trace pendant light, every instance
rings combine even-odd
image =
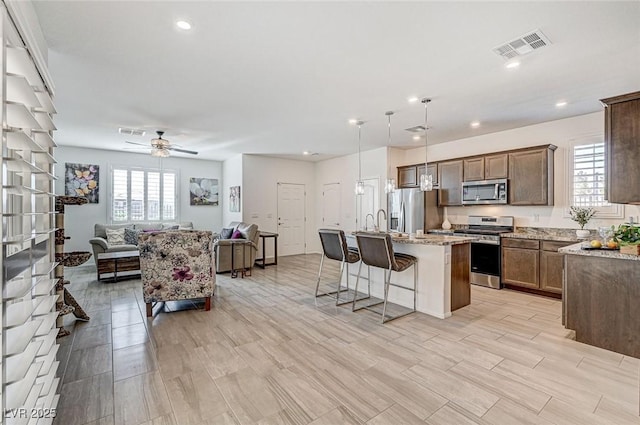
[[[428,130],[428,104],[432,100],[424,97],[421,102],[424,104],[425,110],[424,128],[425,148],[425,169],[424,173],[420,177],[420,191],[430,191],[439,187],[433,185],[433,176],[430,174],[428,174],[428,138],[427,134]]]
[[[361,161],[361,128],[364,123],[363,121],[357,121],[356,124],[358,127],[358,180],[355,187],[355,194],[360,196],[365,194],[365,190],[364,183],[362,179],[362,175],[361,170],[362,166]]]
[[[387,180],[386,178],[385,189],[385,193],[390,193],[395,191],[396,187],[396,182],[394,178],[388,178]],[[388,146],[391,146],[391,117],[394,113],[393,111],[389,111],[384,114],[388,117]]]

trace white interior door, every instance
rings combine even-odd
[[[305,253],[305,185],[301,184],[278,183],[278,231],[279,235],[278,242],[279,254],[285,256]]]
[[[340,228],[341,200],[341,192],[340,183],[323,184],[323,214],[322,218],[323,222],[323,227],[328,228]]]
[[[357,199],[358,222],[357,225],[358,229],[365,229],[366,219],[367,214],[372,214],[374,218],[373,223],[375,223],[376,213],[380,209],[379,194],[379,178],[372,178],[370,179],[363,179],[365,191],[363,195],[356,195]],[[369,226],[371,231],[373,226],[371,216],[369,219]],[[383,223],[379,224],[383,227]]]

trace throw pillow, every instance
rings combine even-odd
[[[133,229],[128,228],[124,228],[124,240],[126,244],[134,245],[138,246],[138,237],[141,232],[141,231]]]
[[[167,227],[163,227],[163,230],[177,230],[179,229],[179,225],[175,225],[173,226]]]
[[[223,228],[220,233],[220,239],[229,239],[232,237],[234,230],[233,228]]]
[[[235,230],[232,235],[231,238],[232,239],[239,239],[243,237],[240,231],[239,230]]]
[[[120,229],[106,229],[107,243],[110,245],[121,245],[125,244],[124,235],[125,231],[124,227]]]

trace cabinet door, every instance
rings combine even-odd
[[[527,249],[506,247],[502,246],[502,283],[529,288],[539,289],[539,251],[536,249]]]
[[[508,164],[509,174],[509,204],[514,205],[553,205],[553,158],[549,154],[550,150],[547,148],[543,148],[509,153]]]
[[[472,158],[463,160],[464,166],[464,181],[476,181],[485,179],[485,160],[484,157]]]
[[[508,154],[498,154],[496,155],[489,155],[484,157],[484,168],[485,180],[493,179],[508,178]]]
[[[438,162],[438,178],[440,187],[439,194],[439,206],[453,206],[462,205],[462,192],[463,170],[463,161],[461,160]]]
[[[433,185],[438,184],[438,174],[437,163],[429,163],[427,166],[427,173],[431,175],[432,175],[433,181]]]
[[[640,203],[640,169],[638,165],[640,161],[640,110],[640,92],[625,96],[621,96],[622,100],[608,106],[605,115],[605,134],[607,169],[607,198],[610,203]]]
[[[564,254],[556,252],[546,251],[540,251],[540,289],[545,291],[557,293],[562,293],[563,266],[564,260]]]
[[[398,188],[409,188],[416,187],[418,183],[417,176],[417,169],[415,165],[409,166],[398,167]]]

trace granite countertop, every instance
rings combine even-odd
[[[556,228],[544,228],[526,227],[516,228],[516,231],[512,233],[505,233],[501,234],[501,237],[517,238],[522,239],[547,240],[551,241],[572,242],[579,242],[574,229]],[[588,239],[595,237],[595,233],[593,233]]]
[[[617,250],[600,250],[596,249],[590,250],[582,250],[582,243],[577,243],[559,249],[558,252],[560,253],[585,256],[600,257],[628,260],[640,261],[640,255],[622,254]]]
[[[428,234],[421,237],[417,237],[413,234],[401,238],[397,233],[391,233],[391,238],[394,243],[405,244],[428,245],[437,245],[441,246],[463,244],[479,239],[475,237],[466,237],[444,235]],[[347,234],[347,237],[355,237],[356,231],[351,234]],[[382,231],[378,234],[384,234]]]

